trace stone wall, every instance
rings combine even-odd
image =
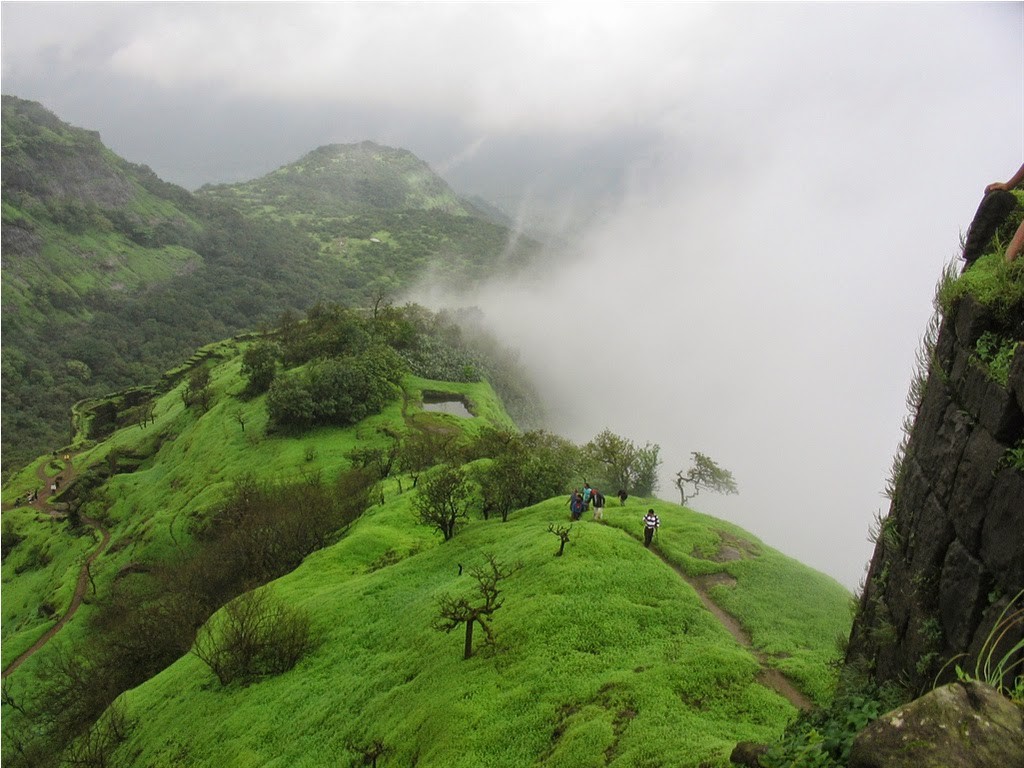
[[[987,330],[1015,340],[1024,340],[1024,306],[995,312],[969,296],[959,301],[942,321],[923,394],[896,482],[888,518],[882,522],[847,652],[847,665],[860,665],[876,682],[901,682],[912,695],[931,688],[944,664],[959,653],[968,655],[947,667],[938,680],[943,683],[955,677],[955,663],[973,672],[975,661],[1000,614],[1024,587],[1024,472],[1011,465],[1010,449],[1024,447],[1024,345],[1018,345],[1011,366],[1008,387],[994,382],[976,356],[976,342]],[[997,659],[1024,636],[1024,619],[1003,636],[994,655]]]

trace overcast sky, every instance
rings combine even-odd
[[[953,259],[987,182],[1009,179],[1024,159],[1024,3],[717,4],[245,3],[121,4],[2,3],[2,92],[39,101],[70,123],[99,131],[112,150],[185,187],[255,178],[326,143],[369,140],[411,149],[465,194],[479,194],[545,224],[586,221],[542,272],[456,300],[480,304],[494,329],[517,348],[541,382],[557,431],[581,442],[607,427],[640,443],[658,443],[665,461],[662,497],[677,499],[669,478],[700,450],[734,472],[740,496],[699,496],[694,507],[738,523],[778,548],[856,588],[872,550],[866,536],[872,517],[889,504],[881,495],[900,433],[916,346],[930,316],[933,287],[945,263]]]

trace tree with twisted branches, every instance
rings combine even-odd
[[[485,634],[485,644],[494,645],[494,637],[490,623],[493,613],[499,609],[503,603],[498,586],[499,582],[509,577],[522,567],[520,563],[510,566],[502,565],[493,554],[488,556],[488,564],[471,568],[469,572],[477,581],[477,596],[473,597],[455,597],[445,594],[439,601],[440,616],[434,625],[436,630],[450,632],[461,624],[465,624],[464,659],[469,659],[472,655],[473,632],[475,624],[479,624]]]
[[[685,505],[688,500],[697,496],[702,489],[708,490],[728,495],[738,493],[738,487],[731,472],[718,466],[712,459],[699,452],[692,452],[693,464],[685,474],[681,469],[676,474],[674,482],[681,495],[681,504]]]

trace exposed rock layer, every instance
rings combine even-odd
[[[1024,473],[1013,465],[1012,449],[1024,450],[1024,344],[1017,345],[1006,387],[993,380],[977,357],[977,341],[988,331],[1007,339],[1024,340],[1024,307],[1019,306],[996,313],[969,296],[955,305],[942,322],[920,407],[915,418],[887,520],[882,524],[850,641],[846,663],[862,665],[877,682],[900,681],[912,694],[930,689],[941,670],[940,682],[954,678],[955,664],[946,663],[955,658],[962,667],[972,672],[996,623],[1015,596],[1024,590]],[[1000,637],[992,657],[997,660],[1024,637],[1024,621],[1019,621]]]

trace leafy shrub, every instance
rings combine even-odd
[[[1020,342],[989,331],[982,334],[976,342],[976,355],[987,375],[990,379],[1005,387],[1008,383],[1010,367],[1015,351]]]
[[[386,347],[374,347],[357,357],[317,359],[301,370],[286,373],[275,378],[268,391],[267,406],[271,420],[279,426],[289,429],[301,430],[316,425],[347,426],[379,412],[394,398],[405,367],[395,351]]]
[[[475,442],[466,449],[470,457],[490,456],[494,461],[482,465],[474,471],[474,478],[482,487],[486,507],[485,514],[493,511],[506,521],[511,511],[535,504],[545,499],[563,494],[580,473],[582,463],[581,450],[565,439],[543,431],[530,431],[521,435],[510,432],[489,429],[482,430]]]
[[[273,342],[265,340],[259,340],[247,348],[243,355],[241,373],[248,378],[247,391],[253,394],[258,394],[268,390],[276,375],[277,362],[281,355],[281,349],[279,345]]]
[[[1002,461],[1004,465],[1018,470],[1024,472],[1024,439],[1021,439],[1016,445],[1006,450]]]
[[[784,737],[759,759],[765,768],[844,768],[847,764],[854,737],[873,720],[902,703],[902,698],[895,688],[879,688],[871,684],[866,684],[858,688],[839,692],[828,707],[800,715],[796,721],[786,729]]]

